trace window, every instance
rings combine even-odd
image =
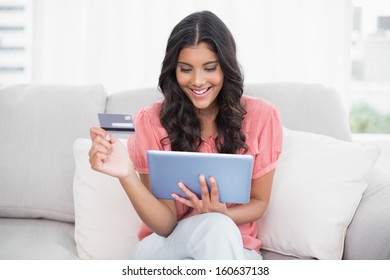
[[[351,74],[351,78],[349,90],[351,101],[350,114],[351,128],[353,133],[390,133],[390,1],[381,1],[377,0],[367,1],[363,1],[353,0],[353,7],[352,41]]]
[[[25,83],[30,81],[30,50],[31,44],[30,40],[31,20],[31,11],[29,3],[31,1],[8,1],[0,0],[0,79],[1,83]]]

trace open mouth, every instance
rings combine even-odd
[[[195,94],[200,96],[206,94],[209,90],[211,87],[208,87],[206,88],[198,90],[192,89],[190,90],[195,93]]]

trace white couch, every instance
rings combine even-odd
[[[78,86],[53,84],[0,86],[0,259],[118,259],[130,257],[131,247],[135,244],[139,221],[116,180],[89,170],[87,164],[87,151],[89,147],[89,126],[98,125],[97,113],[103,112],[132,114],[140,108],[160,98],[161,94],[155,89],[144,89],[121,92],[108,95],[101,85]],[[316,258],[323,259],[339,258],[350,259],[390,259],[390,175],[374,163],[378,152],[373,148],[350,143],[351,139],[347,116],[338,95],[334,90],[315,84],[281,84],[253,84],[245,86],[245,94],[261,97],[273,103],[279,108],[285,130],[286,151],[276,175],[270,207],[264,218],[258,221],[259,234],[263,242],[263,255],[265,259]],[[310,181],[318,177],[318,184]],[[325,165],[332,161],[338,164]],[[332,247],[332,252],[327,252],[328,247]],[[307,173],[314,176],[298,175]]]

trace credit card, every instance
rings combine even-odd
[[[127,114],[117,114],[99,113],[98,116],[101,128],[105,129],[107,131],[115,133],[126,134],[133,133],[135,132],[133,120],[131,115]]]

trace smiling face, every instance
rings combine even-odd
[[[195,107],[200,110],[200,114],[215,114],[218,112],[217,97],[223,85],[224,76],[219,63],[218,58],[215,52],[211,51],[207,44],[202,42],[195,46],[184,47],[180,52],[176,69],[176,77],[179,85]]]

